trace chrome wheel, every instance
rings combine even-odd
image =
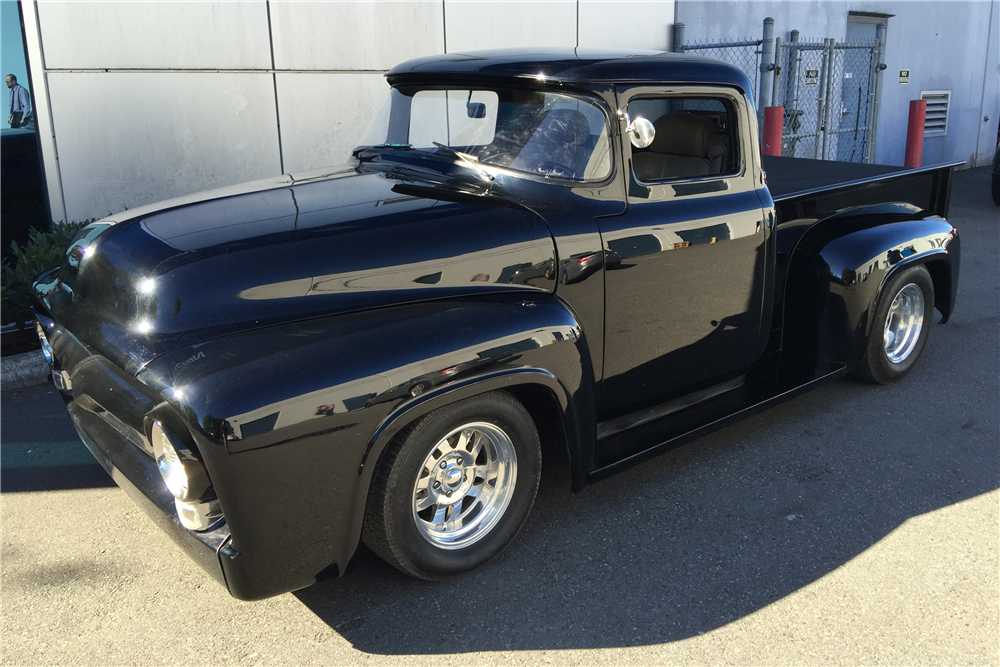
[[[896,295],[890,307],[885,321],[883,343],[886,356],[891,363],[900,364],[912,353],[918,342],[924,323],[925,303],[922,290],[916,284],[910,283],[903,287]]]
[[[505,391],[491,391],[444,405],[404,427],[382,453],[371,482],[363,529],[364,542],[384,560],[409,575],[428,580],[440,580],[470,572],[495,557],[513,542],[531,509],[539,483],[542,462],[540,440],[531,415],[521,402]]]
[[[488,534],[502,516],[509,505],[516,484],[517,462],[514,446],[509,436],[496,425],[475,421],[456,428],[435,444],[421,465],[412,491],[412,508],[414,520],[421,536],[435,547],[452,550],[469,546]]]

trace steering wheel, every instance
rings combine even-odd
[[[536,168],[537,173],[547,176],[553,176],[570,179],[576,178],[576,171],[565,165],[551,161],[547,161],[539,164]]]

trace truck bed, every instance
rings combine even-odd
[[[830,187],[854,181],[878,177],[907,170],[903,167],[828,161],[785,157],[763,156],[763,166],[767,174],[767,184],[774,200],[796,193]]]
[[[903,167],[813,160],[785,157],[763,156],[763,166],[767,174],[767,185],[775,204],[778,224],[804,218],[820,219],[841,209],[892,202],[906,202],[943,217],[947,215],[952,170],[962,162],[910,169]]]

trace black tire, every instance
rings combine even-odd
[[[466,573],[494,558],[513,541],[528,515],[536,495],[541,471],[541,452],[537,430],[526,408],[508,393],[497,390],[435,410],[400,432],[381,458],[370,487],[362,539],[378,556],[405,573],[424,580],[439,580]],[[497,470],[507,470],[496,475],[493,488],[487,480],[490,456],[503,458],[505,452],[508,465],[497,464]],[[463,521],[462,516],[470,517],[467,525],[450,530],[445,526]],[[444,511],[445,523],[438,523],[429,517]],[[474,460],[463,468],[461,462],[467,453]],[[476,525],[480,526],[463,538],[462,531]],[[454,496],[443,494],[455,483]],[[465,436],[468,445],[455,446]],[[421,503],[433,503],[418,513]],[[456,482],[456,469],[465,481]],[[432,457],[441,451],[448,451],[437,459]]]
[[[912,369],[920,355],[928,337],[934,309],[934,291],[931,276],[924,266],[919,265],[907,268],[891,277],[884,289],[875,308],[864,357],[855,374],[859,377],[873,383],[886,385],[900,379]],[[900,344],[898,349],[892,345],[890,336],[885,332],[893,304],[899,297],[903,301],[915,295],[914,286],[922,297],[922,318],[917,329],[915,325],[906,330],[912,334],[911,343],[905,343],[906,336],[899,334],[904,342]],[[887,349],[887,345],[895,351],[894,355]]]
[[[994,204],[1000,205],[1000,141],[998,141],[997,148],[993,162],[991,178],[991,191]]]

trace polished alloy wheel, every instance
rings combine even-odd
[[[495,425],[483,422],[467,423],[450,432],[433,447],[421,466],[413,490],[413,516],[421,536],[436,547],[451,550],[467,547],[485,536],[496,524],[507,509],[516,484],[517,464],[514,446],[509,436]]]
[[[895,297],[889,309],[885,322],[883,342],[886,356],[891,363],[899,364],[906,360],[916,346],[924,323],[925,303],[922,290],[915,284],[911,283],[901,289]]]

